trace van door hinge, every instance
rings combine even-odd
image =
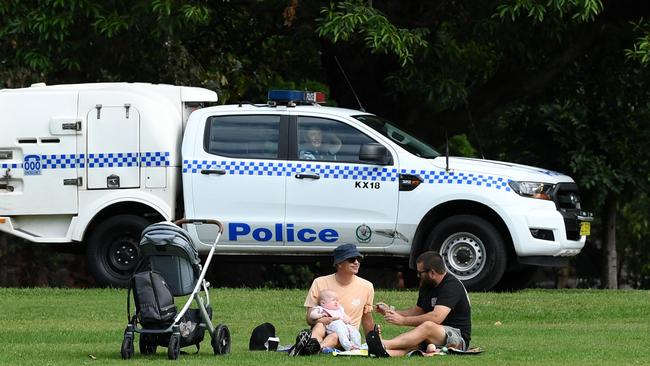
[[[125,103],[124,105],[126,113],[126,119],[129,119],[129,110],[131,106],[129,105],[131,104]]]
[[[95,108],[97,109],[97,119],[99,120],[101,117],[101,112],[102,104],[96,104]]]
[[[67,123],[63,123],[62,125],[62,129],[65,130],[81,131],[81,121],[75,121],[77,122]]]
[[[10,192],[14,192],[14,187],[9,184],[10,183],[11,175],[11,168],[8,168],[5,173],[0,179],[5,181],[5,183],[0,183],[0,189],[4,189]]]
[[[63,184],[66,185],[82,186],[83,182],[83,178],[81,177],[77,177],[79,178],[64,179]]]

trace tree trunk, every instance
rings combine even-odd
[[[616,230],[617,210],[618,196],[614,193],[610,192],[605,201],[605,205],[603,215],[604,237],[603,244],[603,259],[604,266],[603,277],[603,287],[609,289],[618,289],[617,263],[618,264],[616,245]]]

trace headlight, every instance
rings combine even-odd
[[[518,194],[524,197],[536,198],[546,200],[551,200],[551,192],[555,186],[554,184],[539,182],[526,182],[510,181],[509,184],[512,189]]]

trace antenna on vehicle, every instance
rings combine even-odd
[[[446,164],[445,171],[448,172],[449,170],[449,142],[447,129],[445,127],[445,144],[446,142],[445,149],[445,158]]]
[[[471,132],[473,133],[478,145],[479,150],[482,159],[485,159],[481,143],[481,141],[476,131],[476,130],[471,112],[466,98],[464,98],[464,102],[470,125]]]
[[[334,58],[346,81],[349,87],[359,106],[359,110],[362,112],[366,112],[362,105],[355,91],[346,74],[344,70],[337,57],[338,56],[334,56]]]

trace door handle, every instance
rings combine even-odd
[[[295,175],[295,178],[300,179],[312,179],[316,180],[320,179],[320,176],[317,174],[303,174],[299,173]]]
[[[222,169],[203,169],[202,171],[201,169],[201,174],[208,175],[214,174],[217,175],[225,175],[226,173],[226,171]]]

